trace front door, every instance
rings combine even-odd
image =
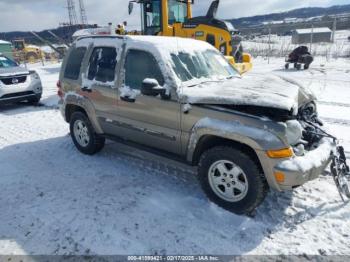
[[[140,91],[143,80],[148,79],[156,79],[161,86],[165,84],[164,78],[156,60],[151,53],[144,51],[133,49],[129,49],[126,54],[124,69],[125,80],[121,87],[119,94],[117,116],[118,114],[118,134],[129,140],[145,145],[157,148],[177,154],[181,153],[181,146],[180,139],[181,135],[180,126],[180,104],[174,99],[163,100],[159,95],[155,97],[142,95]]]

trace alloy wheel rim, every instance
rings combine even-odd
[[[85,147],[89,144],[90,140],[89,132],[85,122],[81,121],[82,120],[77,120],[76,122],[75,120],[73,131],[74,131],[74,135],[77,141],[80,146]]]
[[[247,177],[243,170],[237,165],[231,161],[225,160],[219,160],[211,165],[209,169],[208,176],[210,185],[215,194],[221,198],[229,202],[237,202],[243,199],[247,195],[248,189],[248,182]]]

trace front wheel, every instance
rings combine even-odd
[[[210,200],[219,206],[227,210],[237,214],[251,214],[255,209],[264,199],[268,191],[268,185],[259,167],[251,157],[244,153],[231,147],[216,147],[207,151],[201,156],[198,170],[199,180],[204,191]]]
[[[83,153],[88,155],[92,155],[97,153],[97,152],[101,151],[105,144],[105,138],[100,136],[96,134],[88,118],[84,113],[80,112],[74,112],[71,118],[70,125],[70,133],[73,141],[78,150]]]

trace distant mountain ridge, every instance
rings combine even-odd
[[[253,16],[249,17],[245,17],[234,19],[228,19],[238,28],[242,27],[257,26],[267,22],[289,20],[287,19],[294,18],[305,19],[315,17],[325,17],[330,16],[348,14],[350,17],[350,4],[348,5],[338,5],[324,8],[320,7],[315,7],[301,8],[279,13],[274,13],[270,14]]]
[[[237,28],[241,30],[243,34],[262,33],[267,33],[265,24],[272,23],[271,27],[272,33],[281,34],[297,28],[309,28],[312,22],[315,27],[327,27],[332,28],[333,21],[335,16],[339,17],[337,27],[339,29],[350,29],[350,4],[346,5],[338,5],[325,8],[317,7],[301,8],[279,13],[274,13],[234,19],[226,19],[229,21]],[[22,32],[17,31],[13,32],[0,33],[0,39],[3,40],[11,41],[18,38],[24,38],[27,43],[36,44],[42,44],[42,42],[35,37],[29,32]],[[50,30],[67,41],[70,41],[72,34],[77,30],[82,28],[78,24],[77,26],[67,27],[61,27]],[[47,29],[37,33],[42,37],[53,43],[57,43],[57,40],[50,35]],[[89,25],[88,27],[93,27],[93,25]]]
[[[61,38],[68,42],[71,41],[72,34],[76,31],[83,28],[82,27],[81,25],[75,25],[73,26],[66,26],[53,29],[44,30],[36,33],[43,38],[53,43],[58,43],[57,40],[48,32],[50,31],[52,32]],[[34,44],[42,45],[43,43],[34,36],[28,31],[14,31],[12,32],[0,33],[0,38],[1,40],[12,41],[15,39],[25,39],[27,43]],[[95,26],[93,25],[84,26],[87,28],[91,28]]]

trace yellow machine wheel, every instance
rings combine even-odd
[[[29,63],[33,63],[37,62],[38,58],[38,55],[36,53],[32,52],[28,53],[27,52],[26,59]]]

